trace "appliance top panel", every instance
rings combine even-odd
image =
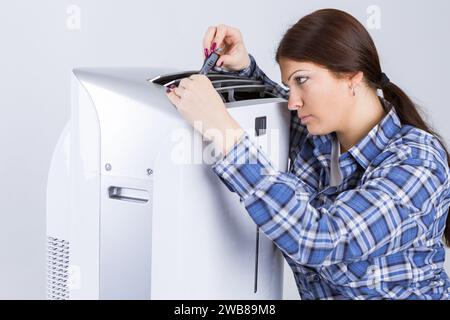
[[[178,85],[181,79],[197,73],[199,71],[181,71],[174,69],[166,68],[134,67],[104,67],[100,68],[77,68],[73,70],[74,75],[84,86],[89,91],[90,86],[100,87],[129,97],[147,104],[151,104],[170,103],[166,96],[165,92],[166,88],[172,84]],[[286,100],[275,96],[272,91],[273,87],[258,80],[231,75],[226,75],[215,72],[206,74],[228,108],[241,106],[240,102],[247,101],[241,105],[257,104],[271,102],[286,101]]]

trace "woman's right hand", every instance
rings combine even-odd
[[[239,29],[222,24],[215,26],[211,26],[208,28],[203,40],[204,55],[208,49],[208,55],[216,48],[221,48],[221,50],[217,52],[220,56],[216,64],[218,66],[231,71],[239,71],[246,68],[250,65],[250,58],[244,44],[242,35]]]

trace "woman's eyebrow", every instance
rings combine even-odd
[[[307,71],[309,70],[304,70],[300,69],[298,70],[297,70],[291,73],[291,74],[288,78],[288,83],[290,79],[296,72],[301,71]],[[282,84],[287,87],[289,86],[282,81]]]

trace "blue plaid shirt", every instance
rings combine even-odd
[[[409,125],[402,125],[394,107],[381,97],[387,115],[364,137],[348,151],[339,156],[339,166],[342,177],[341,183],[330,187],[330,154],[335,133],[319,136],[310,135],[300,122],[295,111],[291,112],[290,167],[287,173],[277,171],[268,158],[247,133],[222,159],[213,164],[212,169],[232,192],[237,194],[252,219],[266,236],[272,240],[281,251],[292,269],[301,299],[450,299],[450,280],[443,268],[445,253],[442,237],[450,202],[449,171],[445,150],[433,135]],[[268,78],[250,55],[251,65],[240,72],[220,71],[262,80],[275,86],[274,94],[287,99],[289,92]]]

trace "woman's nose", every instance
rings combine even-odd
[[[294,99],[290,97],[289,96],[288,105],[288,109],[292,111],[295,110],[297,110],[303,106],[303,104],[302,100],[298,99]]]

